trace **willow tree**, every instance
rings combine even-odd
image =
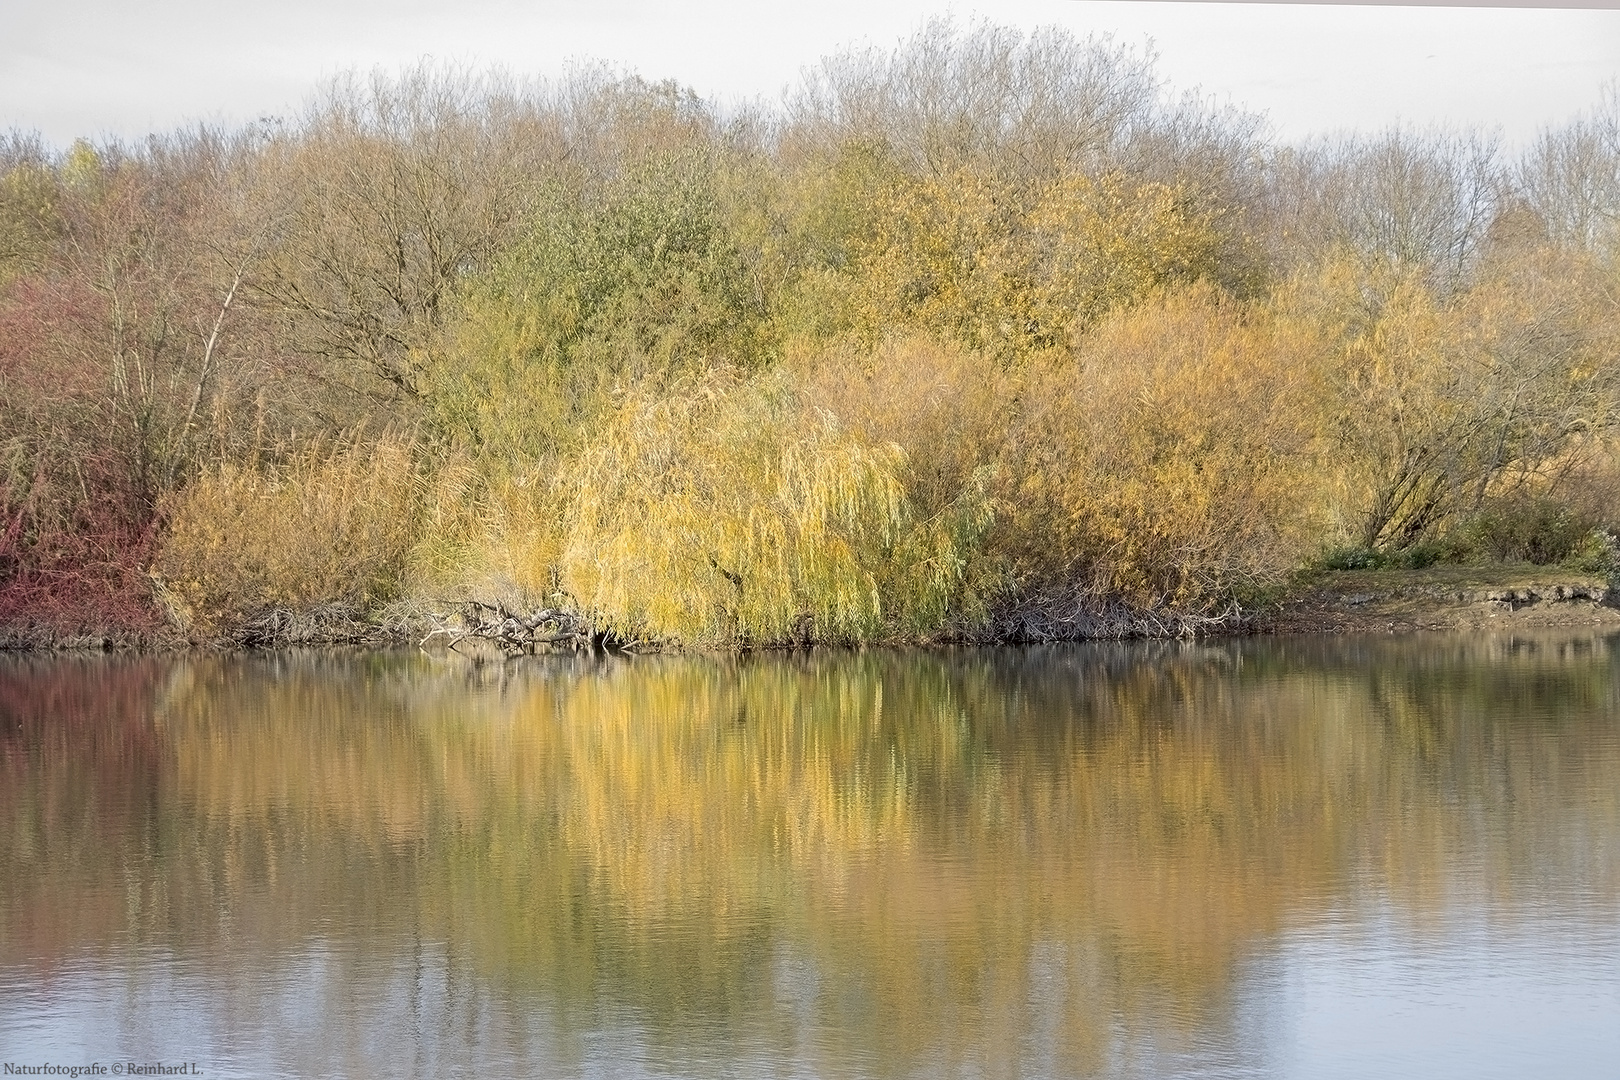
[[[660,396],[632,395],[568,472],[561,582],[580,604],[622,634],[710,644],[768,644],[820,641],[857,641],[933,634],[976,623],[984,614],[972,564],[988,514],[918,520],[902,483],[903,453],[896,445],[871,445],[778,385],[733,384],[725,376],[711,376]]]

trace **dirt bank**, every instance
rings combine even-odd
[[[1316,633],[1523,628],[1566,626],[1613,626],[1620,630],[1620,609],[1613,605],[1619,600],[1604,576],[1527,565],[1480,567],[1436,567],[1421,571],[1397,570],[1322,571],[1300,576],[1277,608],[1258,619],[1255,630],[1276,633]]]
[[[1526,565],[1477,567],[1444,566],[1420,570],[1317,571],[1299,574],[1274,607],[1228,620],[1206,619],[1183,623],[1170,616],[1150,617],[1121,605],[1099,607],[1080,596],[1063,605],[1025,605],[972,640],[979,644],[1211,634],[1304,634],[1561,627],[1620,627],[1620,594],[1602,575]],[[481,631],[493,606],[472,604],[484,611],[455,622],[453,635],[444,619],[400,616],[378,621],[333,605],[300,615],[274,611],[237,633],[211,642],[190,641],[178,633],[105,632],[68,634],[40,626],[0,627],[0,650],[117,651],[176,651],[191,648],[227,649],[327,645],[394,647],[415,644],[425,636],[442,648],[450,638],[488,638],[491,657],[535,651],[534,626],[523,641]]]

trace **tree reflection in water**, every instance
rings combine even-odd
[[[1050,648],[568,660],[477,667],[405,654],[0,661],[0,1018],[117,1049],[176,1022],[220,1056],[265,1054],[301,1071],[420,1073],[489,1060],[532,1071],[578,1071],[595,1059],[642,1063],[631,1072],[801,1071],[821,1075],[1132,1073],[1238,1064],[1267,1050],[1252,1031],[1274,960],[1291,933],[1393,921],[1418,940],[1461,923],[1614,942],[1620,918],[1620,715],[1615,640],[1587,634],[1534,637],[1279,640]],[[116,1032],[75,1020],[67,1001],[91,1002],[125,996]]]

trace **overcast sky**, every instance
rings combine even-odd
[[[932,15],[951,13],[961,23],[984,13],[1003,24],[1029,28],[1048,23],[1157,48],[1160,75],[1176,90],[1190,90],[1265,113],[1282,139],[1349,128],[1378,129],[1396,123],[1494,126],[1512,144],[1597,103],[1602,87],[1620,77],[1620,10],[1141,2],[1137,0],[1031,0],[951,5],[923,0],[834,0],[784,5],[725,0],[460,0],[259,0],[0,0],[0,127],[38,131],[60,146],[81,135],[134,137],[197,120],[236,122],[293,111],[322,79],[347,69],[398,68],[425,57],[528,74],[558,75],[569,62],[596,59],[654,79],[674,78],[711,97],[776,99],[806,65],[849,43],[892,46]]]

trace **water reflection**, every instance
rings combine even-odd
[[[1014,650],[575,660],[477,668],[417,654],[0,662],[0,1046],[8,1060],[135,1057],[196,1060],[212,1074],[425,1075],[481,1069],[509,1075],[1301,1075],[1500,1070],[1515,1052],[1556,1055],[1571,1076],[1620,1049],[1620,642],[1601,636],[1298,640]]]

